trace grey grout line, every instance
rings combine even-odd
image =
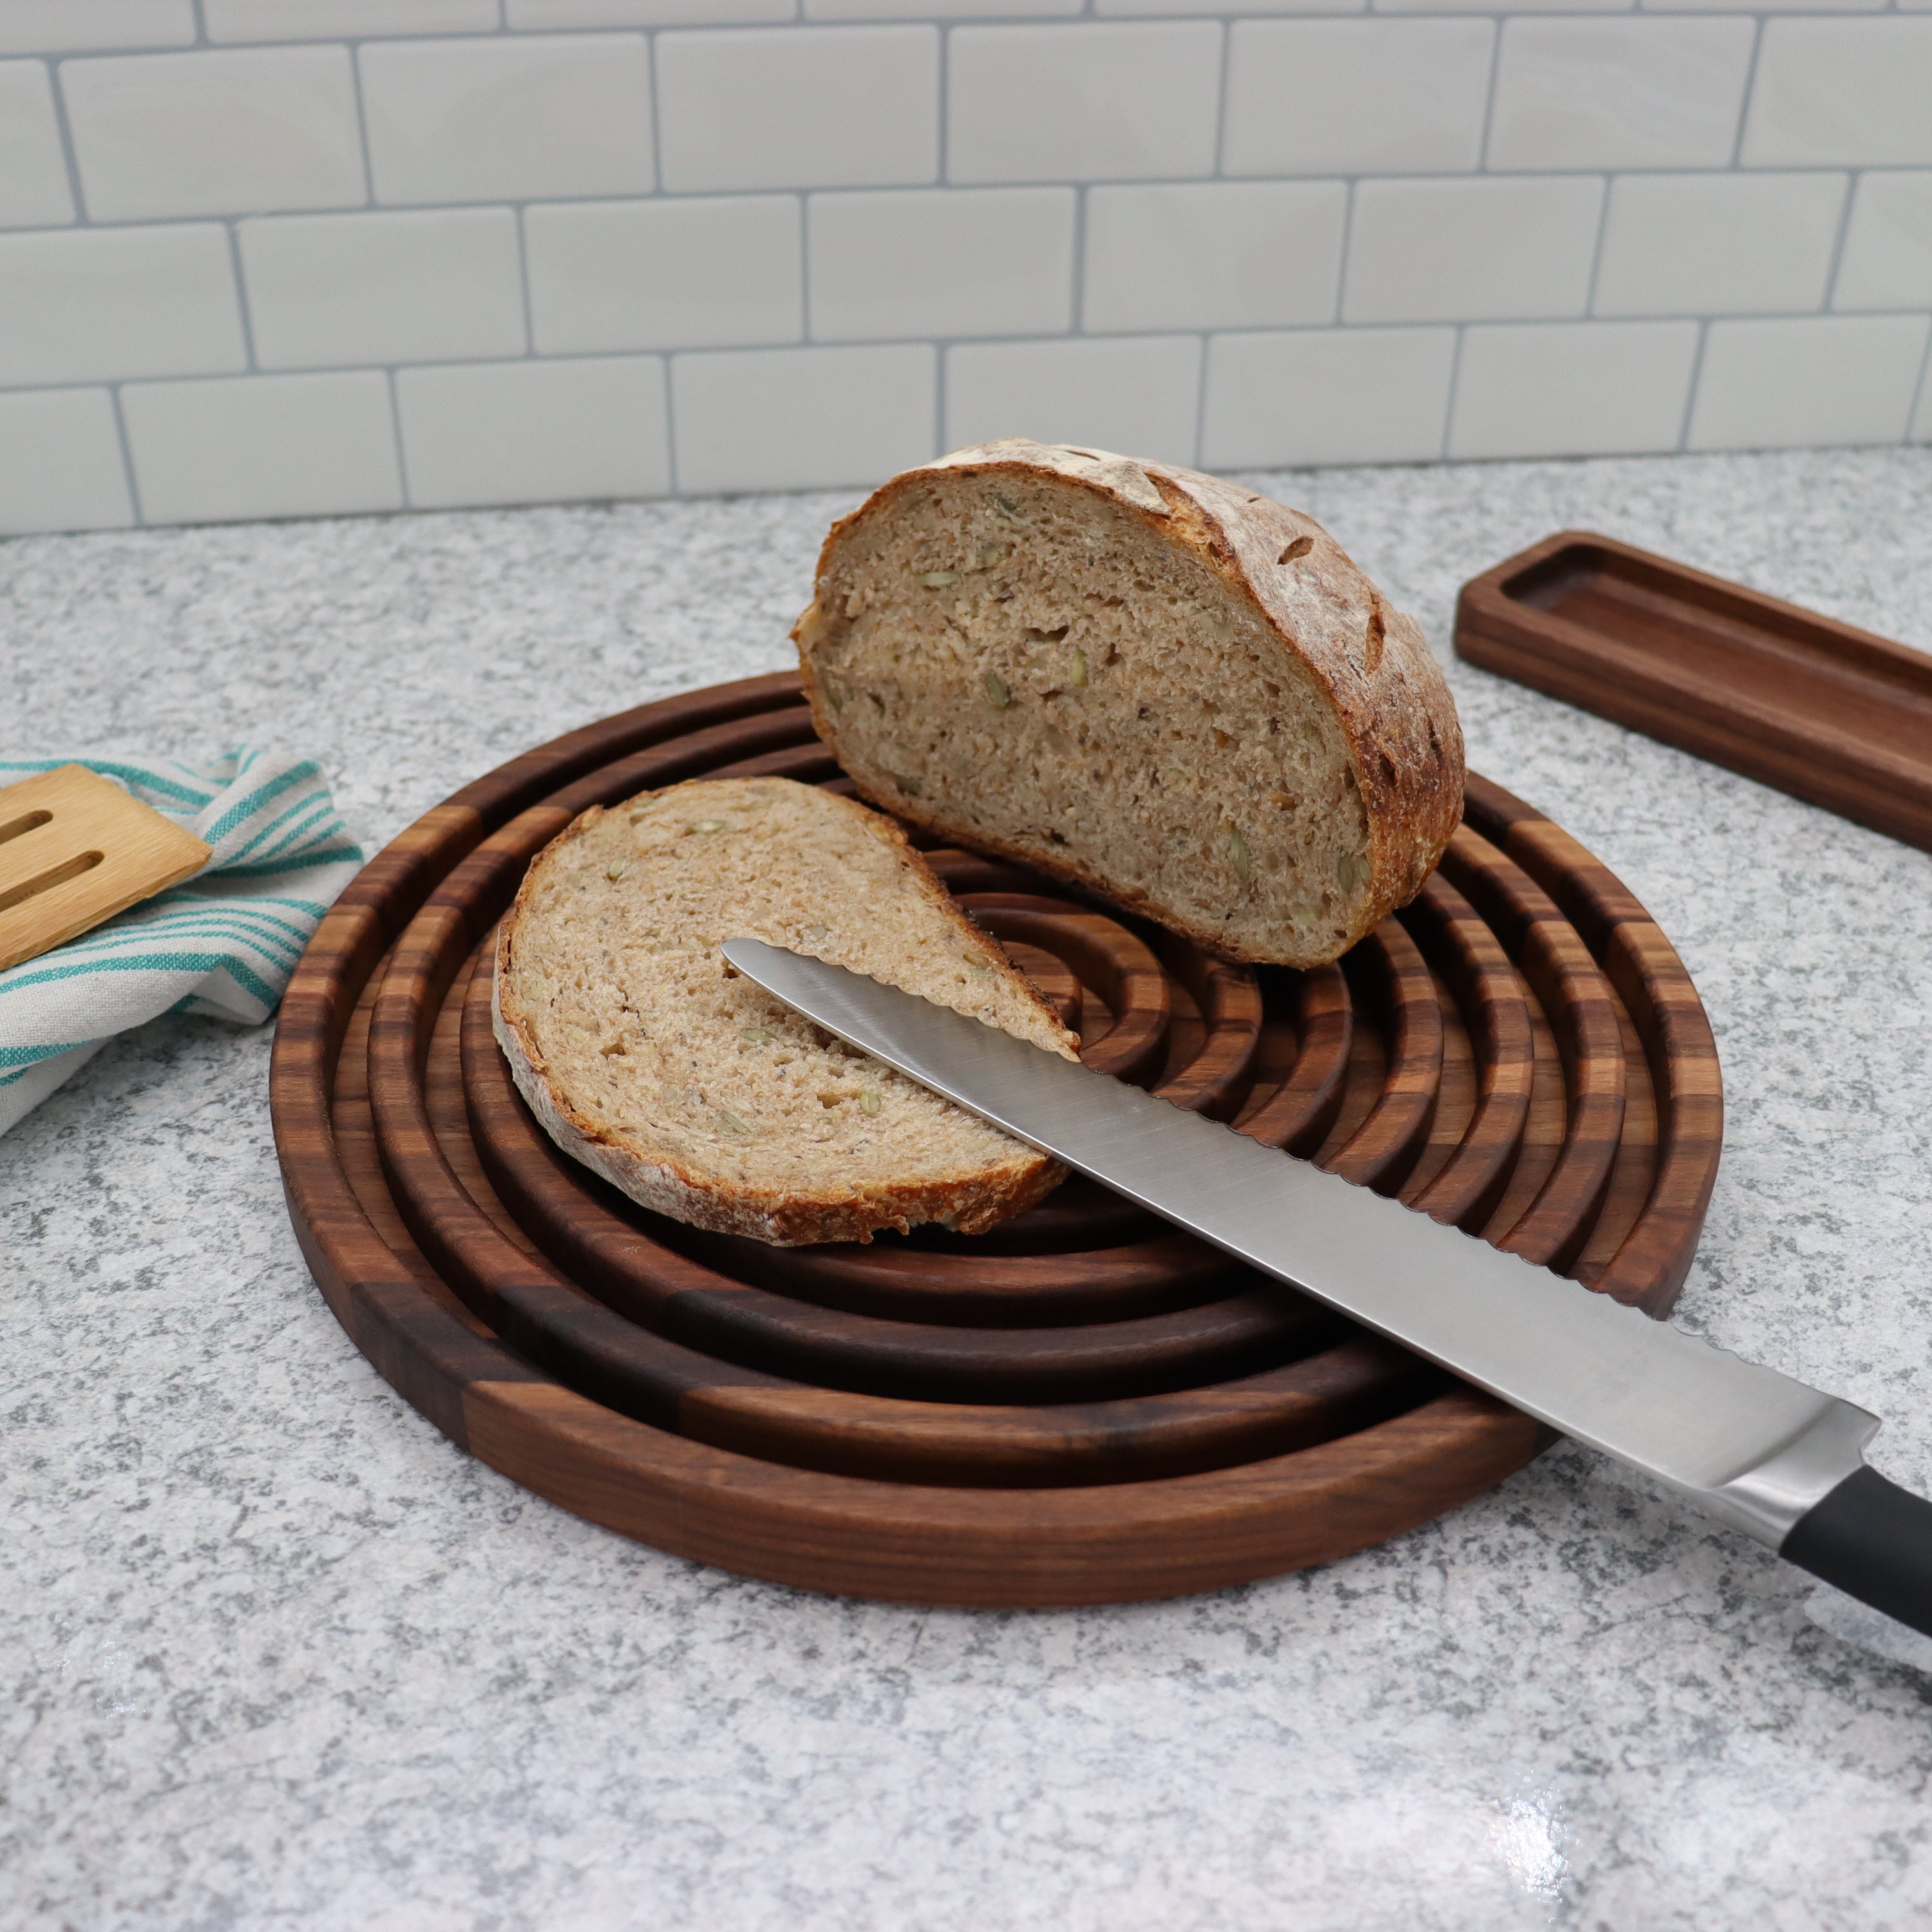
[[[126,231],[181,226],[242,218],[296,222],[309,217],[347,214],[431,214],[560,206],[725,202],[779,195],[909,194],[940,192],[977,194],[1113,186],[1139,188],[1168,186],[1337,184],[1352,188],[1362,182],[1445,184],[1490,181],[1606,179],[1603,170],[1567,167],[1504,171],[1260,176],[1219,177],[1192,176],[1084,182],[1041,179],[979,184],[894,183],[856,188],[787,186],[681,191],[675,194],[625,190],[507,200],[500,195],[470,200],[376,202],[371,199],[321,207],[189,213],[0,229],[0,242],[16,236]],[[1804,176],[1845,175],[1850,164],[1765,170],[1669,167],[1613,170],[1618,178],[1649,178],[1688,175],[1701,179],[1754,178],[1762,172]],[[78,173],[70,172],[70,184],[78,193]]]
[[[662,196],[666,192],[662,137],[662,92],[660,82],[660,58],[657,35],[647,36],[646,58],[649,82],[649,105],[650,119],[653,193]]]
[[[1762,14],[1755,17],[1753,39],[1728,166],[1733,171],[1739,167],[1742,148],[1751,110],[1764,37],[1766,20]]]
[[[1232,23],[1224,19],[1221,23],[1221,45],[1212,176],[1217,179],[1225,179],[1228,114],[1232,58]]]
[[[396,368],[391,367],[384,370],[399,488],[404,508],[415,508],[400,416]]]
[[[354,98],[358,140],[364,174],[365,197],[364,205],[365,209],[376,206],[373,160],[369,142],[360,57],[361,42],[348,44],[351,66],[352,92]]]
[[[1473,172],[1485,175],[1491,172],[1489,158],[1505,20],[1498,17],[1494,22],[1490,70],[1476,166]]]
[[[376,201],[370,190],[362,202],[335,203],[321,207],[248,208],[97,220],[83,214],[73,224],[0,229],[0,236],[101,229],[155,228],[228,218],[298,219],[308,215],[351,213],[441,212],[465,209],[592,203],[725,202],[783,194],[883,195],[946,191],[986,193],[1099,186],[1156,187],[1338,183],[1347,185],[1359,181],[1444,183],[1456,182],[1567,179],[1612,172],[1619,177],[1723,178],[1774,172],[1780,176],[1842,175],[1850,169],[1885,164],[1841,163],[1772,170],[1672,166],[1590,168],[1574,165],[1491,171],[1485,168],[1426,171],[1339,170],[1324,174],[1180,175],[1071,181],[1064,176],[958,184],[923,180],[847,186],[776,183],[758,188],[646,190],[628,188],[508,199],[500,194],[454,200]],[[73,154],[70,140],[65,142],[71,172]]]
[[[1463,349],[1468,325],[1461,322],[1456,325],[1441,440],[1436,461],[1450,461],[1449,447],[1459,394]]]
[[[1197,469],[1202,467],[1202,451],[1204,446],[1204,425],[1210,345],[1210,332],[1203,330],[1198,337],[1198,354],[1195,415],[1195,430],[1190,465]]]
[[[79,170],[76,149],[70,122],[63,80],[58,64],[50,60],[46,64],[64,165],[74,212],[71,229],[93,226],[88,213]],[[10,232],[44,232],[22,230]]]
[[[1901,442],[1908,446],[1914,442],[1914,430],[1920,411],[1928,394],[1932,394],[1932,324],[1928,324],[1928,344],[1918,381],[1907,412]]]
[[[130,503],[136,526],[146,526],[147,523],[131,454],[131,445],[124,418],[122,398],[122,383],[116,382],[108,386],[112,416],[120,451]]]
[[[1688,449],[1688,440],[1700,386],[1710,328],[1708,318],[1700,322],[1698,338],[1694,353],[1678,435],[1673,453],[1684,453]]]
[[[1076,185],[1073,226],[1071,240],[1069,320],[1065,333],[1070,336],[1086,336],[1090,333],[1086,325],[1084,286],[1089,213],[1089,197],[1093,184],[1083,183]]]
[[[538,353],[535,338],[533,304],[530,269],[526,220],[528,211],[526,206],[518,205],[514,211],[526,357],[535,358]]]
[[[725,344],[686,344],[668,348],[651,344],[541,356],[475,356],[419,358],[392,364],[377,360],[302,364],[264,370],[202,369],[150,375],[70,374],[0,385],[0,395],[43,392],[131,381],[149,386],[298,375],[348,374],[442,368],[548,366],[634,358],[641,356],[755,356],[795,352],[802,347],[842,350],[1023,348],[1192,338],[1289,338],[1339,333],[1420,332],[1492,326],[1562,331],[1604,322],[1620,325],[1797,321],[1829,323],[1932,319],[1925,309],[1864,309],[1824,314],[1810,309],[1708,316],[1649,313],[1606,318],[1584,316],[1397,318],[1356,321],[1336,326],[1328,322],[1222,326],[1214,325],[1082,334],[1007,334],[965,337],[928,336]]]
[[[256,355],[252,311],[238,245],[238,218],[229,218],[223,224],[248,373],[261,373]]]
[[[672,380],[672,355],[667,353],[659,356],[662,386],[665,429],[667,483],[668,494],[676,496],[683,494],[680,478],[676,416],[674,404],[674,389]]]
[[[1348,277],[1356,218],[1358,178],[1352,178],[1344,184],[1345,191],[1342,231],[1338,259],[1335,297],[1331,314],[1332,326],[1343,327]]]
[[[1584,304],[1580,320],[1594,318],[1598,278],[1607,235],[1609,213],[1616,181],[1615,175],[1606,174],[1598,177],[1600,189],[1597,226]]]
[[[1828,268],[1820,312],[1828,314],[1832,313],[1849,236],[1852,211],[1865,170],[1858,167],[1848,171],[1838,226]]]
[[[794,196],[800,265],[800,321],[797,340],[800,346],[809,346],[817,342],[816,323],[812,296],[812,194],[801,190]]]
[[[932,186],[952,185],[950,112],[950,64],[952,29],[950,23],[941,26],[938,32],[936,80],[937,94],[935,114],[936,168]]]
[[[932,448],[935,457],[946,453],[946,390],[950,348],[935,344],[933,364],[934,380],[932,405]]]
[[[1089,24],[1097,32],[1123,26],[1298,20],[1402,21],[1444,19],[1661,20],[1696,18],[1750,19],[1758,23],[1788,18],[1850,21],[1882,17],[1888,13],[1919,14],[1889,0],[1878,6],[1763,10],[1726,7],[1711,12],[1691,6],[1659,10],[1627,4],[1568,8],[1510,5],[1504,0],[1472,0],[1472,3],[1441,8],[1322,4],[1285,14],[1274,10],[1100,16],[1090,11],[1071,16],[989,15],[944,25],[1024,28]],[[760,35],[798,28],[849,29],[889,26],[933,26],[941,23],[928,14],[892,16],[863,20],[787,20],[710,24],[698,21],[653,26],[619,23],[514,28],[503,26],[471,31],[448,30],[362,36],[380,43],[441,39],[456,44],[502,38],[512,40],[608,37],[614,34]],[[4,57],[108,58],[346,44],[346,36],[323,32],[292,37],[118,44],[74,47],[53,44],[20,49]]]

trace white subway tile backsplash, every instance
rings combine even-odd
[[[947,178],[961,183],[1199,176],[1213,172],[1223,30],[1214,22],[1186,22],[962,27],[949,36]]]
[[[1081,14],[1085,0],[802,0],[804,17],[809,20],[836,21],[922,19],[969,21],[994,16],[1000,19],[1062,17]],[[1162,11],[1186,11],[1182,8],[1167,7]]]
[[[1932,18],[1776,19],[1766,22],[1741,152],[1744,166],[1908,165],[1932,162]]]
[[[1803,310],[1822,307],[1843,208],[1848,177],[1836,173],[1723,173],[1620,177],[1611,184],[1593,308],[1600,316],[1688,315]]]
[[[796,0],[505,0],[506,25],[514,30],[628,26],[700,26],[790,21],[796,17]]]
[[[1637,4],[1637,0],[1512,0],[1507,9],[1508,14],[1538,16],[1578,13],[1606,14],[1630,12]],[[1374,0],[1374,10],[1380,15],[1408,15],[1467,13],[1470,0]]]
[[[0,227],[34,227],[71,221],[75,212],[60,140],[48,69],[38,60],[0,62]]]
[[[388,378],[374,371],[245,376],[222,380],[130,384],[122,391],[122,403],[136,484],[147,520],[190,522],[391,510],[402,506]]]
[[[926,344],[704,352],[679,356],[673,360],[671,380],[677,487],[692,494],[869,485],[934,455],[934,350]]]
[[[1932,308],[1932,172],[1870,172],[1862,175],[1856,193],[1832,304],[1834,310],[1883,310]]]
[[[1031,334],[1068,329],[1072,322],[1076,191],[1069,188],[922,190],[818,194],[809,198],[807,220],[811,332],[819,340],[883,340],[922,337]]]
[[[1359,13],[1366,10],[1368,0],[1234,0],[1231,4],[1226,0],[1095,0],[1094,14],[1100,18],[1198,15],[1274,16],[1292,14]],[[1457,7],[1466,7],[1468,0],[1454,0]]]
[[[0,384],[41,384],[236,370],[246,367],[246,355],[226,234],[220,225],[196,224],[151,228],[45,231],[0,237]]]
[[[1140,336],[956,346],[946,353],[944,440],[949,448],[1014,436],[1099,447],[1184,464],[1195,460],[1201,345],[1192,336]]]
[[[533,362],[403,370],[396,375],[397,399],[410,502],[418,508],[662,496],[670,487],[664,362],[656,356],[547,362]]]
[[[1504,26],[1499,50],[1487,158],[1491,166],[1505,170],[1720,166],[1728,163],[1735,143],[1756,28],[1750,20],[1735,18],[1514,19]]]
[[[192,44],[196,34],[193,0],[5,0],[0,5],[0,52],[65,52],[91,50],[146,48]]]
[[[868,484],[950,443],[1018,432],[1234,467],[1630,452],[1676,446],[1688,410],[1694,448],[1932,437],[1932,392],[1918,401],[1932,312],[1932,0],[0,0],[0,530],[370,508]]]
[[[214,42],[320,40],[347,36],[376,37],[419,34],[464,34],[493,32],[500,24],[499,0],[201,0],[208,38]]]
[[[790,21],[796,17],[796,0],[505,0],[506,24],[513,30],[626,26],[703,26]]]
[[[1894,442],[1903,436],[1924,359],[1928,325],[1927,317],[1886,316],[1718,321],[1710,324],[1687,443],[1691,449],[1712,450]]]
[[[770,196],[560,204],[529,208],[524,219],[535,346],[542,354],[597,352],[628,350],[742,346],[796,342],[803,332],[801,206],[795,196]]]
[[[383,203],[441,202],[639,193],[654,185],[649,51],[642,34],[619,34],[375,43],[358,52],[375,199]]]
[[[520,355],[526,348],[516,216],[509,208],[267,218],[239,224],[238,242],[258,365],[267,370]]]
[[[104,388],[26,392],[0,396],[0,534],[124,527],[135,521],[110,395]]]
[[[1095,332],[1264,328],[1331,320],[1336,306],[1348,191],[1342,182],[1293,181],[1105,186],[1088,190],[1082,326]]]
[[[664,34],[657,40],[664,186],[674,191],[875,186],[930,182],[938,167],[939,34],[931,26],[907,25]]]
[[[1542,457],[1656,452],[1676,448],[1682,433],[1697,349],[1699,324],[1688,320],[1484,326],[1465,331],[1447,451],[1451,459]]]
[[[1309,20],[1236,23],[1230,39],[1223,171],[1233,175],[1384,173],[1472,169],[1478,164],[1495,43],[1495,23],[1483,18],[1436,20]]]
[[[310,46],[78,59],[63,62],[59,70],[88,214],[96,221],[299,210],[362,205],[367,198],[350,56],[343,46]]]
[[[1342,304],[1343,317],[1352,322],[1559,318],[1582,315],[1587,298],[1604,188],[1599,178],[1585,176],[1370,180],[1355,187]]]
[[[1640,0],[1645,10],[1653,13],[1689,12],[1708,13],[1731,11],[1773,14],[1780,13],[1826,14],[1886,11],[1893,0]],[[1896,0],[1901,9],[1920,3],[1918,0]]]
[[[1201,457],[1202,465],[1213,470],[1430,460],[1442,454],[1456,339],[1453,328],[1361,328],[1216,336],[1209,346]]]

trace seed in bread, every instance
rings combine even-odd
[[[927,1221],[976,1233],[1041,1199],[1064,1174],[1058,1164],[818,1030],[730,968],[718,949],[728,938],[752,936],[866,973],[1071,1058],[1078,1043],[988,938],[962,915],[896,825],[853,800],[780,778],[693,781],[582,814],[536,858],[499,934],[495,1030],[524,1098],[560,1146],[645,1207],[701,1227],[786,1245],[856,1239]]]
[[[818,730],[865,796],[929,831],[1077,882],[1232,958],[1306,967],[1335,958],[1421,888],[1461,816],[1463,747],[1452,698],[1424,639],[1312,519],[1216,478],[1101,452],[1015,440],[971,448],[894,478],[830,532],[819,560],[814,598],[794,632]]]

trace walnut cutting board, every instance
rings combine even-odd
[[[639,1210],[554,1149],[512,1089],[489,1029],[490,935],[532,856],[584,808],[693,776],[766,772],[842,785],[788,675],[715,688],[629,712],[528,754],[446,800],[376,858],[322,922],[284,1000],[272,1087],[278,1146],[297,1234],[331,1308],[383,1374],[453,1439],[541,1495],[621,1533],[732,1570],[818,1589],[910,1602],[1043,1606],[1172,1596],[1322,1562],[1423,1522],[1494,1484],[1551,1439],[1526,1418],[1081,1180],[977,1240],[932,1233],[797,1250],[700,1234]],[[1716,1167],[1722,1109],[1714,1048],[1694,991],[1664,938],[1621,884],[1557,826],[1496,788],[1473,780],[1468,823],[1424,896],[1336,965],[1304,974],[1231,966],[1015,868],[940,850],[935,868],[1082,1032],[1084,1059],[1659,1314],[1670,1305],[1693,1254]]]

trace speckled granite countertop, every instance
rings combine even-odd
[[[112,1046],[0,1145],[0,1292],[4,1306],[0,1922],[10,1928],[704,1928],[899,1932],[1022,1927],[1094,1932],[1920,1927],[1932,1918],[1931,1679],[1844,1646],[1806,1619],[1807,1580],[1735,1535],[1678,1520],[1597,1459],[1564,1446],[1448,1520],[1328,1569],[1186,1602],[1072,1614],[941,1614],[828,1600],[728,1578],[618,1540],[530,1497],[449,1446],[356,1354],[309,1282],[282,1209],[265,1099],[268,1036],[172,1018]],[[0,746],[206,752],[242,735],[320,753],[358,832],[380,842],[456,786],[533,742],[648,696],[782,664],[818,533],[847,499],[814,496],[138,532],[0,543]],[[1718,1034],[1730,1102],[1726,1165],[1680,1319],[1889,1417],[1874,1460],[1902,1481],[1932,1480],[1932,859],[1470,669],[1450,667],[1475,764],[1571,827],[1646,900],[1691,965]],[[1321,473],[1258,480],[1321,518],[1447,650],[1454,590],[1470,574],[1558,526],[1594,526],[1922,646],[1932,646],[1932,450]]]

